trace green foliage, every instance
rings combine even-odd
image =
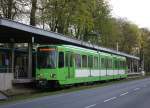
[[[30,5],[31,1],[32,0],[0,0],[0,17],[6,18],[14,20],[18,20],[20,21],[25,20],[25,17],[28,13],[29,15],[29,11],[28,9]]]
[[[136,25],[132,24],[129,22],[121,22],[121,30],[122,34],[120,48],[121,51],[124,51],[128,53],[132,53],[132,52],[136,46],[137,48],[139,44],[139,39],[140,33],[138,27]]]
[[[122,32],[120,31],[120,27],[116,19],[112,18],[109,18],[107,22],[104,24],[103,23],[103,28],[101,28],[101,34],[102,32],[101,39],[101,44],[100,45],[110,48],[116,49],[116,46],[117,42],[121,41],[120,40],[121,35],[122,37]]]
[[[74,36],[79,39],[85,40],[89,40],[90,36],[88,35],[93,31],[99,31],[98,28],[101,28],[99,23],[106,19],[107,19],[109,12],[109,8],[104,0],[49,0],[45,0],[45,3],[41,6],[44,7],[44,11],[42,17],[43,21],[48,24],[51,31],[57,32],[65,34],[70,34]],[[97,28],[97,30],[94,29]]]
[[[150,31],[147,29],[143,28],[139,31],[141,31],[141,35],[140,46],[140,51],[141,63],[143,61],[145,65],[144,67],[146,72],[150,72],[150,56],[149,58],[150,54]]]
[[[37,25],[42,25],[44,29],[47,29],[51,31],[60,33],[64,34],[68,36],[71,36],[77,39],[90,42],[91,43],[96,44],[109,48],[116,49],[118,43],[119,52],[120,51],[136,55],[140,55],[141,59],[144,54],[145,62],[149,67],[150,65],[150,57],[149,59],[150,52],[149,47],[150,49],[150,31],[146,29],[140,29],[134,24],[126,20],[113,18],[110,14],[110,7],[107,2],[107,0],[0,0],[0,17],[3,17],[11,19],[24,20],[24,18],[25,14],[27,19],[32,19],[32,25],[36,25],[34,24],[37,23]],[[37,1],[38,2],[33,5],[33,1]],[[32,6],[34,7],[33,9]]]

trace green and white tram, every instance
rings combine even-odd
[[[78,83],[91,82],[105,80],[118,79],[127,77],[126,71],[127,69],[126,62],[126,58],[117,55],[111,54],[106,53],[79,47],[68,45],[44,45],[38,47],[37,65],[36,72],[36,79],[39,85],[44,86],[53,86],[57,84],[61,85],[74,84]]]

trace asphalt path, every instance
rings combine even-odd
[[[90,89],[73,92],[67,93],[63,93],[58,95],[48,96],[37,98],[36,99],[23,101],[9,104],[5,105],[1,105],[0,108],[134,108],[150,108],[150,78],[145,78],[147,79],[137,80],[131,81],[118,84],[114,84],[107,86],[103,87],[99,87]]]

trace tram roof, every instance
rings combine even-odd
[[[4,43],[15,42],[15,43],[22,42],[32,42],[34,38],[34,42],[39,43],[49,44],[47,43],[56,44],[65,44],[74,45],[80,47],[88,48],[90,49],[97,50],[105,52],[122,56],[138,60],[141,58],[132,55],[121,52],[106,48],[91,44],[91,43],[86,42],[71,38],[68,36],[63,35],[58,33],[53,33],[55,32],[48,31],[32,26],[24,24],[14,21],[2,18],[0,18],[0,42]]]

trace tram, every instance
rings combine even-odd
[[[93,82],[105,80],[119,79],[128,77],[127,76],[126,71],[127,71],[126,58],[118,55],[106,53],[89,49],[79,47],[70,45],[42,45],[38,47],[36,71],[36,80],[40,86],[44,86],[67,85],[71,84],[71,85],[80,83]]]

